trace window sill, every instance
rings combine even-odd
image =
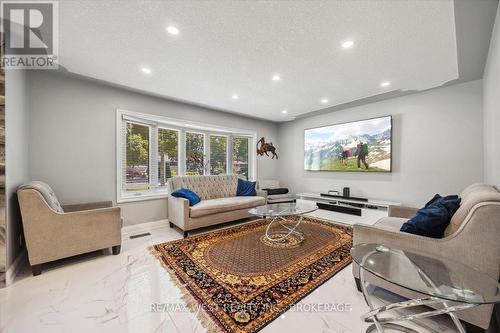
[[[123,194],[118,198],[117,199],[117,203],[120,204],[120,203],[135,202],[154,200],[162,199],[168,197],[169,193],[165,191],[163,191],[159,193],[150,192],[140,193],[139,192]]]

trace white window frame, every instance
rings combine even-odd
[[[178,131],[178,172],[179,176],[184,176],[186,168],[186,149],[185,144],[186,132],[190,132],[204,134],[204,153],[208,162],[205,167],[204,174],[209,174],[210,170],[210,136],[227,136],[226,169],[227,174],[231,174],[233,163],[232,159],[233,137],[245,137],[249,138],[249,180],[257,180],[257,157],[255,149],[251,149],[256,144],[257,134],[255,131],[243,129],[225,127],[203,123],[143,113],[117,108],[116,113],[116,183],[117,203],[149,200],[153,199],[164,198],[168,196],[168,189],[165,187],[159,188],[157,184],[153,185],[158,179],[157,163],[158,155],[157,147],[158,143],[158,128]],[[150,167],[149,169],[150,189],[145,191],[124,191],[123,186],[125,179],[125,174],[122,167],[123,166],[126,146],[124,140],[126,134],[123,130],[123,122],[126,121],[150,126],[150,139],[149,150]]]

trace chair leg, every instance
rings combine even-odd
[[[120,253],[121,249],[121,245],[116,245],[118,246],[113,246],[112,249],[112,254],[114,255],[118,255]]]
[[[174,228],[174,224],[171,222],[169,222],[169,224],[170,228]]]
[[[360,292],[362,292],[361,283],[360,279],[355,277],[354,278],[357,290]]]
[[[188,231],[183,231],[183,238],[189,237],[188,236]]]
[[[42,265],[40,264],[36,265],[32,265],[32,267],[31,265],[32,271],[33,276],[37,276],[41,274],[42,272]]]

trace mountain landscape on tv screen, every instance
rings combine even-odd
[[[305,135],[304,169],[314,171],[344,171],[377,172],[391,172],[391,117],[385,117],[373,119],[306,130]]]

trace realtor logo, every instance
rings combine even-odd
[[[1,1],[2,35],[2,45],[4,48],[1,61],[1,67],[9,69],[56,69],[58,66],[57,58],[58,44],[58,26],[57,7],[58,3],[54,1]]]

